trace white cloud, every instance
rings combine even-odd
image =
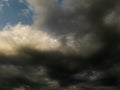
[[[20,14],[19,12],[18,14],[19,16],[23,16],[28,17],[30,16],[30,11],[31,13],[30,9],[22,9]]]
[[[18,0],[19,2],[20,3],[24,3],[24,0]]]
[[[0,11],[3,9],[4,5],[5,4],[0,4]]]
[[[0,3],[0,11],[3,10],[3,7],[8,6],[9,6],[9,0],[1,0]]]
[[[13,54],[10,52],[16,53],[18,48],[21,48],[25,46],[31,47],[35,49],[37,49],[41,51],[45,51],[54,50],[59,47],[60,44],[56,39],[52,38],[46,33],[39,30],[32,30],[32,27],[27,25],[23,25],[19,23],[20,24],[15,25],[17,26],[12,26],[8,25],[2,30],[0,32],[0,51],[6,53],[4,52],[8,52],[5,54]]]
[[[10,0],[3,0],[4,2],[8,2]]]

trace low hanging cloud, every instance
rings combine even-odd
[[[58,40],[51,37],[46,33],[42,31],[38,30],[33,30],[31,26],[27,25],[23,25],[19,23],[20,24],[18,24],[14,26],[8,25],[4,28],[3,27],[3,31],[2,29],[0,33],[1,35],[1,46],[2,48],[0,49],[5,49],[2,51],[7,50],[13,50],[14,53],[15,49],[20,47],[27,46],[27,45],[34,48],[35,49],[40,49],[42,52],[42,50],[44,51],[48,51],[53,49],[53,50],[57,49],[60,45],[61,44],[57,41]],[[7,45],[9,46],[6,46]],[[9,48],[6,48],[7,47]]]
[[[119,39],[120,41],[119,32],[119,28],[116,26],[118,22],[112,24],[114,18],[116,13],[112,16],[112,20],[109,16],[111,16],[111,13],[107,13],[109,9],[110,12],[116,10],[117,2],[119,1],[115,0],[114,2],[111,0],[106,1],[102,0],[96,0],[92,1],[88,0],[65,0],[58,3],[57,0],[27,0],[29,7],[34,13],[34,18],[33,16],[34,21],[33,25],[23,25],[19,22],[16,26],[8,25],[0,31],[0,75],[1,73],[0,80],[0,90],[20,90],[18,89],[26,90],[39,90],[37,89],[44,90],[74,90],[78,89],[82,90],[86,90],[90,89],[95,90],[100,89],[111,90],[115,90],[119,89],[120,76],[119,57],[120,50],[119,49]],[[108,17],[111,23],[107,23]]]
[[[10,52],[16,52],[17,54],[17,49],[27,46],[37,50],[45,52],[46,51],[55,51],[63,53],[72,53],[72,52],[80,55],[80,52],[82,57],[82,54],[86,56],[92,53],[93,51],[93,53],[98,50],[102,47],[102,43],[101,45],[96,39],[96,42],[92,40],[92,39],[96,37],[95,35],[89,34],[77,39],[76,38],[74,34],[72,34],[65,36],[64,35],[60,37],[56,38],[54,37],[56,36],[52,36],[46,32],[45,32],[41,30],[36,30],[32,27],[28,25],[23,25],[20,23],[18,23],[18,24],[14,26],[8,25],[2,30],[1,29],[0,35],[1,33],[0,40],[1,44],[0,48],[2,53],[2,50],[4,54],[6,51],[8,55],[9,53]],[[64,43],[62,42],[63,40],[65,41]],[[90,47],[93,46],[95,47]]]
[[[0,75],[1,83],[0,81],[1,85],[0,88],[4,90],[4,89],[17,88],[21,88],[21,86],[26,89],[33,88],[33,89],[38,88],[48,88],[52,88],[51,84],[56,86],[53,88],[60,88],[58,89],[64,88],[60,86],[59,81],[61,85],[65,85],[69,85],[68,81],[71,80],[71,83],[75,81],[71,79],[75,72],[79,72],[79,70],[76,71],[76,69],[80,68],[81,70],[84,66],[85,62],[84,63],[84,58],[87,57],[101,48],[101,45],[97,43],[96,44],[92,40],[93,37],[96,37],[91,35],[87,35],[75,41],[76,36],[75,38],[74,34],[72,35],[67,35],[67,37],[63,36],[65,41],[65,43],[63,43],[62,37],[56,38],[55,37],[50,35],[46,32],[44,32],[41,30],[36,30],[31,26],[27,25],[23,25],[20,23],[14,26],[8,25],[0,31],[0,71],[1,77]],[[61,77],[61,73],[66,74],[66,75]],[[91,48],[92,45],[96,46]],[[64,81],[65,77],[66,79],[65,83]],[[53,75],[56,73],[56,76]],[[86,43],[90,42],[89,43],[89,44]],[[78,60],[81,59],[81,61]],[[8,82],[7,84],[5,83]],[[12,82],[11,84],[9,83]]]

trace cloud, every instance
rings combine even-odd
[[[62,3],[60,6],[57,1],[58,0],[53,0],[50,2],[47,0],[37,0],[31,1],[33,0],[28,0],[29,5],[30,5],[29,7],[35,12],[34,19],[34,25],[37,27],[41,27],[47,29],[49,29],[48,33],[50,30],[51,32],[52,33],[59,34],[63,33],[61,34],[68,33],[83,33],[83,31],[86,32],[91,31],[90,28],[92,29],[94,28],[91,28],[91,24],[89,23],[89,19],[86,18],[88,18],[87,16],[87,12],[83,12],[88,10],[85,10],[90,6],[92,2],[88,0],[82,1],[84,0],[80,1],[76,0],[72,1],[74,0],[68,0],[70,1],[66,0],[62,1]],[[85,28],[84,26],[85,24]]]
[[[29,9],[33,10],[34,14],[34,24],[30,26],[31,25],[23,25],[20,23],[14,26],[8,24],[4,29],[0,31],[0,75],[1,73],[0,80],[0,86],[1,90],[5,90],[14,89],[20,88],[28,90],[35,90],[39,89],[50,90],[48,89],[55,90],[74,90],[79,89],[83,90],[90,89],[112,89],[114,90],[118,88],[119,84],[120,77],[119,66],[119,42],[120,38],[119,35],[118,28],[114,27],[114,25],[104,25],[105,21],[109,13],[105,14],[108,9],[112,11],[117,2],[112,2],[105,3],[108,1],[100,0],[96,1],[96,0],[92,2],[88,0],[81,1],[75,0],[64,0],[61,5],[55,0],[47,1],[49,0],[28,0],[29,5]],[[111,7],[113,8],[109,7],[109,3]]]
[[[24,0],[19,0],[20,3],[24,3]]]
[[[4,49],[1,51],[9,50],[13,50],[14,52],[14,48],[15,49],[22,46],[27,45],[31,46],[37,49],[38,47],[41,51],[43,48],[43,52],[44,50],[48,50],[48,51],[52,49],[54,50],[55,48],[59,47],[59,44],[57,40],[56,39],[52,39],[48,34],[39,30],[32,30],[32,27],[28,25],[23,25],[19,23],[20,24],[18,24],[14,26],[7,25],[3,30],[1,30],[0,34],[2,35],[0,37],[1,41],[0,39],[1,45],[1,49]]]
[[[0,12],[4,6],[3,4],[0,4]]]
[[[22,12],[17,15],[22,16],[29,17],[31,13],[30,9],[24,9],[20,11]]]
[[[9,6],[9,1],[7,0],[1,0],[0,3],[0,11],[3,10],[3,7],[8,6]]]
[[[63,43],[62,37],[58,38],[55,37],[50,35],[46,32],[44,32],[41,30],[37,30],[31,26],[27,25],[23,25],[19,22],[18,24],[14,26],[8,25],[2,30],[0,32],[0,65],[1,81],[4,81],[3,83],[1,82],[1,88],[4,88],[6,85],[8,89],[13,88],[18,88],[22,86],[25,88],[31,88],[33,89],[38,88],[43,89],[41,88],[46,88],[46,90],[50,88],[55,88],[62,89],[61,85],[64,86],[74,84],[74,77],[72,76],[78,72],[82,73],[83,69],[84,68],[88,68],[86,65],[86,60],[88,59],[89,55],[91,55],[98,51],[101,47],[101,45],[99,44],[92,48],[91,49],[91,45],[95,45],[92,43],[96,43],[91,39],[95,37],[94,36],[88,35],[78,39],[73,35],[62,36],[65,41],[65,43]],[[68,82],[70,79],[71,83]],[[75,38],[77,39],[75,42]],[[5,83],[8,82],[7,84]],[[54,86],[56,87],[51,87]]]

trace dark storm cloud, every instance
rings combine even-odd
[[[56,34],[53,38],[48,35],[38,31],[32,31],[30,27],[20,25],[13,27],[7,28],[7,30],[12,29],[14,31],[1,31],[1,35],[0,39],[2,44],[0,50],[1,50],[0,59],[0,86],[1,90],[12,90],[13,88],[17,88],[22,87],[28,90],[39,90],[37,89],[46,90],[74,90],[78,89],[85,90],[95,90],[100,89],[111,90],[115,90],[119,89],[120,81],[120,63],[119,58],[120,60],[119,53],[120,53],[119,46],[120,35],[119,31],[119,27],[114,24],[109,24],[105,21],[107,17],[112,12],[116,9],[119,2],[118,0],[96,0],[88,2],[88,3],[82,0],[72,0],[68,1],[68,0],[63,1],[63,5],[59,6],[56,5],[56,0],[52,0],[49,4],[48,0],[42,1],[44,0],[27,0],[32,4],[36,14],[35,19],[35,25],[42,25],[47,28],[51,31]],[[48,9],[47,15],[42,22],[38,18],[41,12],[41,7],[43,13],[43,7]],[[15,29],[23,30],[22,32]],[[30,31],[26,31],[27,28]],[[91,32],[93,36],[91,37]]]
[[[29,0],[27,1],[31,3],[30,4],[35,8],[32,9],[34,9],[36,14],[35,17],[34,24],[38,26],[39,28],[39,26],[44,28],[48,28],[48,32],[52,31],[51,32],[51,33],[58,34],[74,33],[80,35],[81,33],[81,35],[87,32],[92,30],[93,29],[94,29],[89,20],[87,16],[89,10],[88,9],[94,1],[91,2],[90,0],[64,0],[60,2],[63,2],[59,5],[58,1],[57,0],[53,0],[50,2],[46,1],[48,0],[43,1],[45,0],[37,0],[31,1],[33,0]]]

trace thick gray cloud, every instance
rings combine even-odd
[[[31,6],[30,7],[34,10],[35,14],[34,21],[34,25],[38,27],[41,27],[51,30],[51,33],[60,34],[71,33],[75,33],[82,34],[86,32],[91,31],[92,28],[93,30],[93,27],[91,27],[91,24],[87,16],[88,12],[88,8],[91,6],[94,1],[91,2],[90,0],[63,0],[61,4],[59,4],[57,0],[51,0],[51,2],[50,2],[47,0],[28,0],[28,2],[29,2]]]
[[[119,53],[120,53],[119,44],[120,37],[119,36],[119,22],[116,18],[117,13],[119,8],[118,6],[119,0],[92,0],[94,1],[88,0],[65,0],[59,5],[56,0],[27,0],[30,6],[29,6],[34,12],[34,23],[32,26],[28,26],[19,24],[15,26],[6,26],[0,33],[0,90],[15,90],[19,89],[28,90],[84,90],[97,90],[101,89],[110,90],[115,90],[119,89],[120,81],[120,63],[119,58],[120,60]]]

